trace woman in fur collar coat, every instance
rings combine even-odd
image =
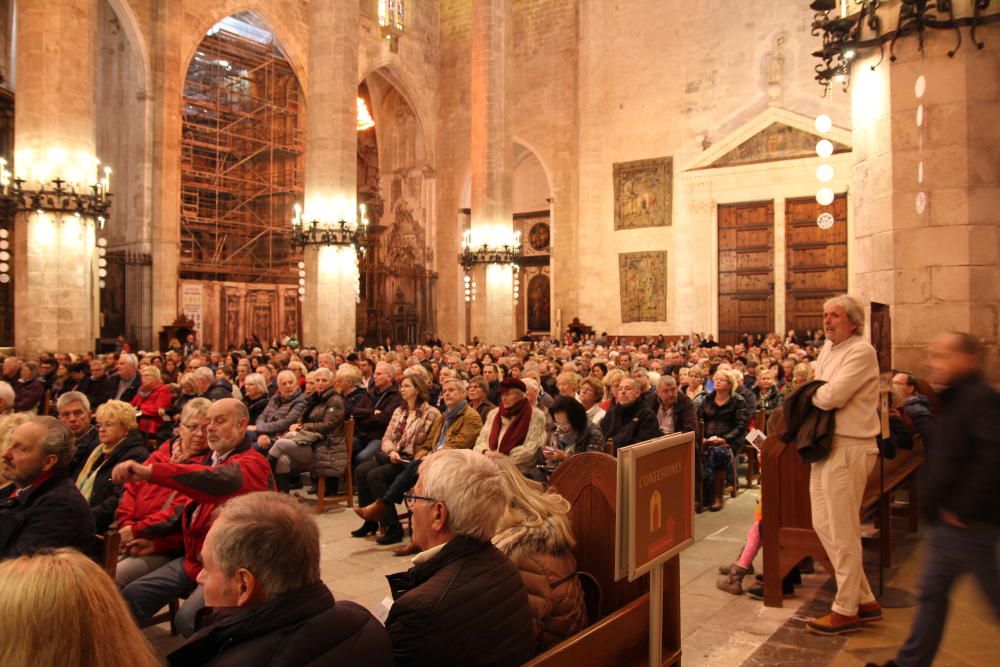
[[[576,562],[571,550],[575,543],[568,516],[570,505],[566,499],[554,492],[544,493],[538,483],[528,480],[507,457],[493,452],[487,452],[511,493],[511,504],[500,521],[493,542],[518,568],[528,593],[533,615],[533,628],[537,655],[581,630],[587,625],[587,616],[581,584],[577,576]]]

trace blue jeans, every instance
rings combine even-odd
[[[381,451],[381,439],[374,439],[370,441],[362,447],[359,440],[355,438],[355,444],[354,465],[356,466],[372,460],[377,453]]]
[[[407,464],[403,471],[397,475],[388,489],[381,498],[385,504],[397,504],[402,503],[404,494],[412,488],[417,483],[419,469],[422,459],[418,459]]]
[[[924,563],[918,597],[920,604],[908,637],[894,660],[899,667],[930,667],[939,648],[949,607],[949,593],[956,579],[966,573],[973,573],[999,621],[1000,619],[1000,573],[998,569],[997,549],[1000,544],[1000,528],[992,526],[960,528],[944,523],[934,522],[928,528],[925,543]]]
[[[187,597],[175,617],[175,623],[179,632],[186,638],[191,636],[195,629],[195,615],[204,605],[204,596],[203,587],[190,580],[184,569],[184,557],[179,557],[128,584],[123,590],[122,594],[138,625],[142,626],[173,598]]]

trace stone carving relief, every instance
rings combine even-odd
[[[405,199],[398,199],[395,204],[393,210],[393,222],[389,232],[386,250],[387,263],[390,267],[405,268],[422,268],[425,263],[425,235],[421,226],[414,218],[412,210]]]
[[[667,312],[667,251],[656,251],[652,252],[619,253],[619,273],[622,322],[657,322],[666,320]]]
[[[614,180],[615,230],[671,225],[672,201],[672,186],[673,166],[672,157],[659,158],[614,164],[613,171]]]

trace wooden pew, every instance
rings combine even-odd
[[[762,468],[763,538],[765,585],[765,606],[782,606],[781,580],[804,558],[810,556],[822,562],[827,572],[833,574],[833,568],[812,526],[809,486],[810,466],[802,462],[794,446],[785,444],[777,438],[784,424],[781,411],[775,411],[769,420],[768,436],[762,447]],[[876,511],[882,514],[879,543],[884,558],[891,549],[891,498],[893,491],[914,479],[923,456],[916,446],[912,452],[901,451],[895,459],[886,461],[885,495],[880,493],[879,465],[875,466],[868,480],[861,511],[862,518]],[[915,494],[910,501],[911,511],[916,512]],[[914,480],[909,488],[914,495],[917,489]],[[915,529],[914,518],[909,525]]]
[[[614,563],[617,463],[613,457],[599,453],[583,453],[574,456],[559,466],[549,481],[549,486],[568,499],[572,507],[570,517],[576,541],[574,553],[579,571],[587,573],[598,583],[601,592],[599,618],[590,618],[588,627],[525,664],[535,667],[560,667],[645,665],[647,660],[649,613],[648,577],[644,576],[634,582],[614,581]],[[680,603],[679,588],[667,585],[664,592],[663,665],[677,664],[680,659]],[[680,561],[675,558],[665,565],[665,582],[677,581]]]

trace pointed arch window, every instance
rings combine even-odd
[[[405,29],[407,17],[406,13],[405,0],[378,0],[378,21],[384,37],[389,43],[391,52],[396,52],[398,48],[398,40]]]

